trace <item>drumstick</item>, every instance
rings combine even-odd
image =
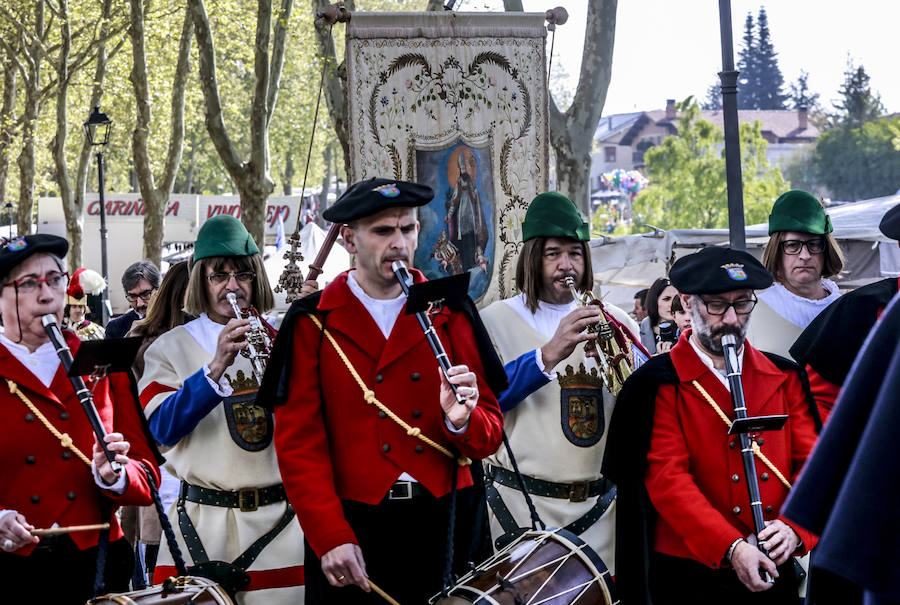
[[[31,535],[36,536],[49,536],[58,535],[76,532],[100,530],[110,529],[109,523],[99,523],[101,524],[81,525],[43,529],[35,529],[30,531]]]
[[[400,605],[397,601],[390,596],[373,582],[369,579],[367,579],[370,586],[374,591],[386,601],[392,605]]]

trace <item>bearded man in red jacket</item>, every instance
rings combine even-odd
[[[670,603],[755,603],[778,604],[799,603],[791,556],[803,554],[816,543],[816,536],[781,517],[779,511],[814,444],[820,423],[801,368],[789,360],[757,351],[745,338],[751,312],[757,301],[754,291],[771,286],[772,276],[750,253],[711,246],[674,263],[669,275],[692,319],[692,329],[685,331],[669,353],[654,358],[631,376],[620,394],[611,425],[603,470],[619,487],[619,516],[617,520],[617,588],[622,602],[662,605]],[[781,430],[749,435],[772,465],[756,460],[756,474],[765,528],[755,535],[739,437],[727,433],[735,416],[721,340],[726,333],[735,336],[748,416],[788,415],[787,423]],[[762,571],[776,578],[774,584],[763,581]],[[767,549],[768,557],[755,546],[757,539]]]
[[[415,208],[427,204],[434,195],[430,187],[396,180],[372,179],[354,184],[323,216],[340,225],[345,248],[356,256],[356,268],[341,274],[320,293],[296,302],[282,326],[261,392],[266,394],[273,364],[287,369],[275,378],[283,387],[272,399],[283,402],[275,411],[275,446],[284,483],[308,542],[306,561],[306,603],[381,603],[381,598],[372,593],[368,578],[401,603],[423,603],[441,589],[447,549],[448,521],[453,481],[458,489],[454,570],[458,571],[468,549],[462,537],[471,537],[470,487],[473,483],[468,461],[496,452],[501,442],[502,416],[496,399],[488,385],[470,315],[445,308],[432,317],[434,328],[453,365],[445,379],[415,317],[404,313],[407,299],[391,267],[394,261],[412,262],[419,228]],[[466,403],[457,403],[449,383],[455,384]],[[415,283],[426,281],[420,272],[410,268]]]

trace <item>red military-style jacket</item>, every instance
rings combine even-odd
[[[7,381],[11,380],[59,432],[69,435],[75,447],[91,460],[95,435],[61,364],[48,388],[4,346],[0,344],[0,423],[4,428],[4,437],[0,442],[3,478],[0,482],[0,510],[16,510],[35,528],[49,528],[55,523],[65,526],[111,522],[110,540],[117,540],[123,535],[115,515],[101,519],[100,499],[101,493],[113,499],[114,505],[146,505],[151,503],[150,489],[140,463],[147,464],[158,484],[159,472],[152,451],[146,440],[127,376],[117,373],[97,384],[93,391],[94,404],[107,431],[121,432],[130,444],[129,463],[124,469],[127,474],[127,489],[120,495],[100,489],[94,481],[90,467],[61,443],[10,388]],[[81,550],[98,544],[99,531],[70,533],[71,538]],[[72,332],[65,330],[64,335],[73,355],[81,342]],[[34,548],[30,545],[17,550],[17,554],[28,555]]]
[[[654,549],[664,554],[696,560],[712,568],[719,567],[732,541],[753,533],[753,525],[738,436],[728,436],[726,425],[692,383],[696,379],[729,418],[735,419],[730,393],[709,367],[702,362],[689,342],[690,334],[688,330],[669,353],[680,382],[676,385],[664,384],[658,390],[645,482],[648,494],[658,514],[654,538]],[[752,436],[761,450],[791,483],[796,479],[817,438],[804,389],[796,372],[780,370],[762,353],[745,343],[743,357],[742,380],[748,416],[788,414],[790,418],[783,429]],[[789,524],[802,540],[804,550],[814,546],[817,537],[778,515],[789,491],[757,457],[756,470],[765,520],[779,519]]]
[[[299,318],[295,329],[289,395],[285,404],[275,409],[275,443],[282,479],[308,541],[319,556],[341,544],[358,542],[342,512],[341,499],[377,505],[403,471],[411,475],[436,497],[450,492],[453,466],[458,463],[417,439],[365,401],[362,391],[333,347],[307,315]],[[463,434],[453,434],[446,428],[439,400],[439,367],[415,316],[401,312],[387,340],[365,307],[348,288],[346,271],[323,290],[317,309],[327,330],[337,341],[364,382],[387,407],[431,439],[470,458],[482,458],[497,450],[501,441],[502,415],[495,397],[484,380],[484,372],[467,315],[444,310],[432,318],[435,328],[453,365],[465,364],[478,375],[479,401]],[[458,487],[467,487],[473,483],[468,466],[459,468]],[[411,269],[415,282],[425,281],[421,273]]]

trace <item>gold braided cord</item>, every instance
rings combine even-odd
[[[16,383],[10,379],[6,379],[7,384],[11,394],[18,396],[47,429],[58,439],[63,447],[70,450],[89,467],[91,467],[91,460],[75,447],[72,438],[66,433],[62,433],[55,427],[54,427],[44,415],[28,398],[18,387]]]
[[[471,459],[463,456],[457,457],[446,448],[421,433],[421,428],[411,426],[376,398],[375,393],[367,387],[339,345],[330,333],[314,315],[308,315],[314,324],[322,331],[334,348],[352,376],[363,392],[363,397],[366,403],[374,405],[392,420],[403,428],[408,436],[417,438],[451,459],[455,459],[460,466],[466,466],[471,464]]]
[[[753,441],[751,447],[753,452],[763,463],[780,481],[787,489],[791,489],[792,485],[779,470],[761,450],[757,442]],[[733,423],[725,414],[706,390],[701,386],[697,380],[693,380],[692,383],[717,414],[730,429]]]

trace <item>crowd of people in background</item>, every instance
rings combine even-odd
[[[863,603],[864,580],[816,562],[816,548],[827,524],[808,520],[804,506],[787,502],[823,427],[828,428],[857,353],[897,293],[898,279],[888,278],[842,296],[836,282],[845,261],[820,200],[805,191],[788,191],[774,201],[761,260],[746,252],[713,246],[675,260],[666,275],[634,294],[631,312],[595,300],[588,226],[571,200],[553,191],[533,198],[522,225],[514,295],[478,310],[465,293],[441,292],[449,304],[429,317],[451,363],[441,371],[414,315],[405,314],[408,288],[426,281],[411,265],[418,242],[417,210],[435,195],[426,185],[376,178],[349,187],[324,217],[342,225],[342,244],[356,256],[356,266],[323,287],[308,281],[277,332],[262,315],[274,307],[273,295],[256,242],[238,220],[223,214],[203,223],[191,258],[161,271],[149,261],[134,262],[120,278],[130,309],[104,326],[89,314],[87,296],[103,291],[105,280],[91,269],[64,271],[65,239],[31,234],[0,245],[0,371],[7,383],[0,412],[17,434],[0,448],[8,479],[0,487],[0,576],[36,580],[48,566],[65,568],[72,589],[47,585],[43,597],[82,603],[100,589],[126,592],[184,572],[212,579],[238,603],[380,603],[384,592],[404,603],[422,603],[539,523],[594,553],[622,603],[762,603]],[[88,378],[110,456],[97,443],[45,325],[47,315],[58,316],[73,354],[82,341],[138,337],[131,371]],[[741,401],[748,416],[783,416],[782,427],[748,430],[745,443],[729,432]],[[37,538],[34,530],[101,522],[109,527]],[[900,206],[880,224],[884,236],[900,241]],[[867,593],[866,603],[896,603],[895,594]],[[161,517],[150,498],[156,488],[167,514]],[[754,475],[745,475],[749,451],[757,452]],[[249,342],[269,342],[262,359]],[[166,543],[166,525],[175,529],[172,548]],[[751,484],[756,486],[759,502],[747,501]],[[805,569],[813,569],[808,595]]]

